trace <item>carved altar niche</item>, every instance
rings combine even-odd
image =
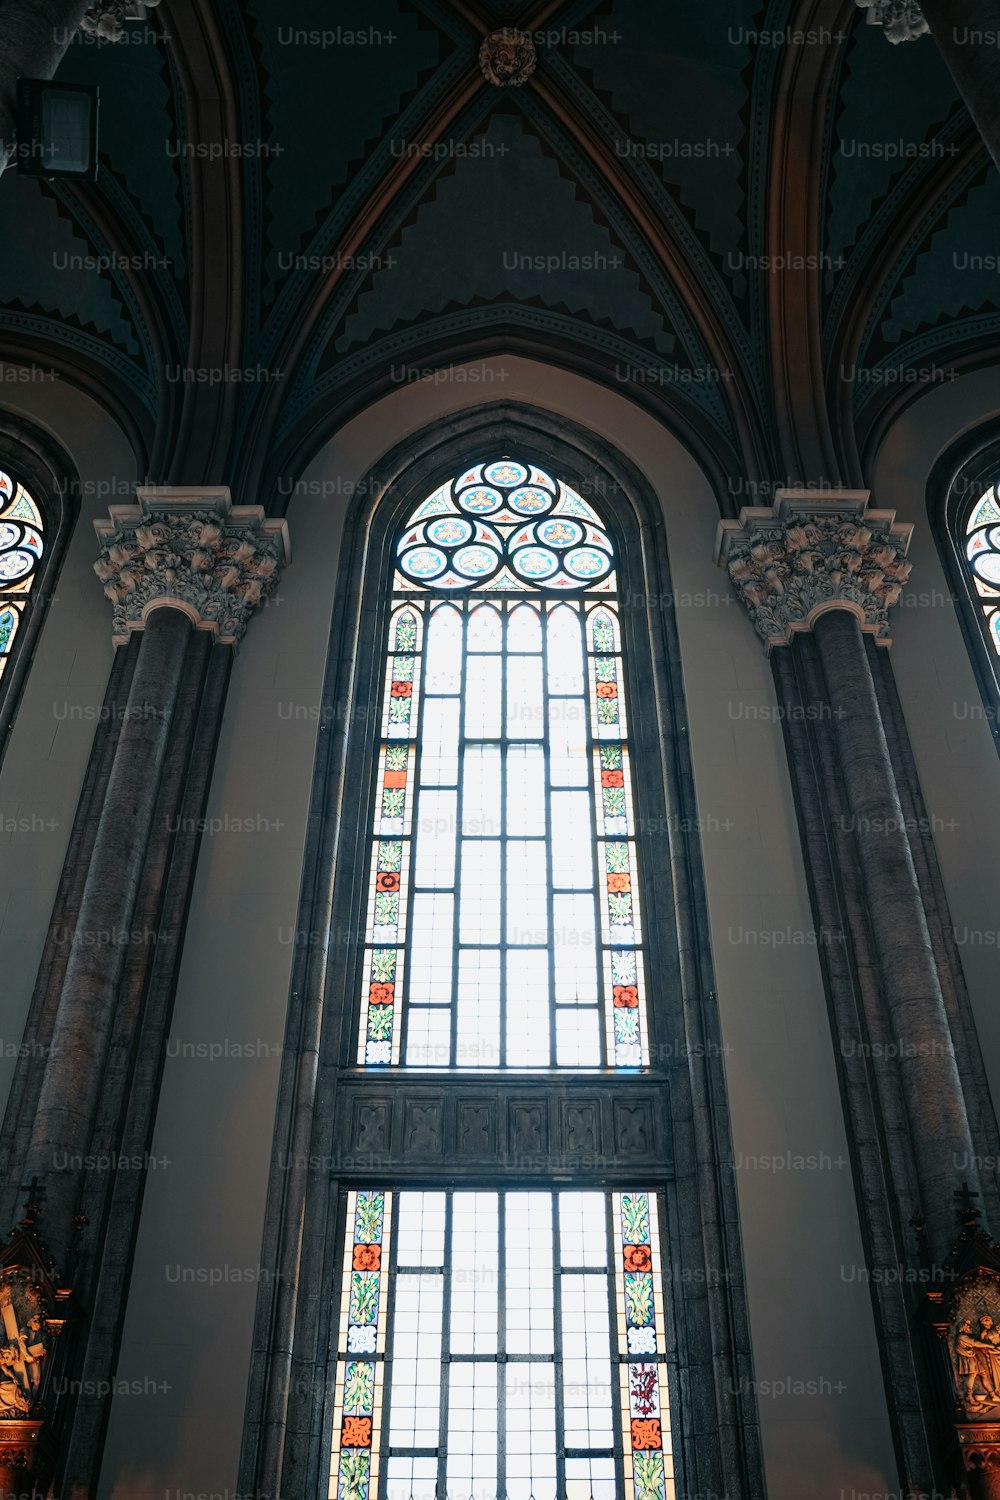
[[[64,1287],[35,1230],[32,1209],[0,1253],[0,1498],[32,1496],[47,1489],[52,1457],[45,1433],[45,1422],[58,1387],[57,1365],[63,1352],[61,1336],[68,1312],[69,1289]]]
[[[938,1338],[952,1409],[952,1421],[972,1500],[1000,1500],[1000,1248],[970,1220],[943,1267],[952,1279],[949,1287],[928,1293],[932,1326]]]

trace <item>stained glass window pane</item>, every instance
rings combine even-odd
[[[973,507],[967,522],[965,544],[965,565],[971,588],[978,598],[987,636],[994,651],[1000,656],[1000,482],[985,493]]]
[[[571,488],[518,458],[476,463],[420,504],[398,534],[383,706],[378,789],[372,857],[358,1061],[370,1067],[635,1068],[648,1063],[637,856],[628,752],[624,664],[613,544],[598,514]]]
[[[5,472],[0,472],[0,680],[12,659],[19,630],[44,553],[44,523],[40,510],[23,486]]]
[[[331,1500],[378,1500],[379,1496],[544,1500],[607,1495],[632,1500],[673,1500],[673,1474],[657,1199],[648,1192],[472,1191],[391,1193],[368,1189],[347,1195],[330,1490]]]

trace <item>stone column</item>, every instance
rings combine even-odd
[[[954,1239],[954,1195],[957,1174],[971,1181],[973,1171],[956,1171],[956,1163],[971,1163],[974,1152],[955,1050],[863,634],[883,646],[890,644],[888,615],[911,569],[905,558],[912,528],[895,523],[893,512],[869,509],[867,491],[814,492],[783,490],[772,508],[744,509],[738,521],[720,522],[717,553],[768,650],[787,645],[797,633],[813,631],[821,658],[865,899],[881,993],[893,1040],[921,1201],[902,1208],[925,1215],[928,1246],[940,1264]]]
[[[62,984],[47,1061],[32,1122],[25,1169],[44,1189],[43,1223],[46,1242],[57,1263],[66,1266],[109,1047],[128,943],[114,938],[132,927],[191,630],[208,632],[219,645],[237,645],[255,609],[274,589],[288,548],[285,522],[265,519],[262,507],[234,507],[225,488],[190,490],[139,489],[139,506],[112,506],[110,522],[96,522],[103,553],[95,568],[114,607],[114,641],[124,645],[135,630],[143,635],[84,884],[74,940]]]
[[[932,35],[976,126],[996,164],[1000,166],[1000,54],[997,43],[1000,38],[1000,0],[914,0],[857,0],[857,4],[868,11],[869,23],[883,25],[888,41],[895,43],[912,40],[928,32]]]

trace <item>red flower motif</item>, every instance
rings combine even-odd
[[[608,683],[598,683],[596,690],[598,698],[617,698],[618,694],[618,687],[616,683]]]
[[[657,1450],[662,1449],[661,1422],[659,1418],[631,1419],[631,1438],[633,1451]]]
[[[631,985],[618,985],[613,987],[613,1000],[614,1006],[622,1008],[634,1008],[638,1006],[638,997],[637,986]]]
[[[607,885],[609,892],[617,892],[630,891],[631,887],[631,878],[629,873],[612,873],[607,875]]]
[[[384,774],[384,779],[383,784],[386,789],[406,788],[407,774],[406,770],[400,771],[387,770]]]
[[[341,1438],[341,1447],[371,1447],[372,1420],[370,1417],[358,1417],[344,1416]]]
[[[624,784],[624,775],[623,770],[604,770],[601,774],[601,781],[602,787],[609,788],[622,787]]]
[[[649,1245],[630,1245],[623,1248],[623,1263],[625,1271],[642,1272],[651,1271],[651,1254]]]
[[[378,872],[376,879],[376,889],[383,892],[391,892],[398,891],[400,887],[400,876],[398,872]]]
[[[358,1244],[354,1246],[353,1261],[353,1269],[359,1271],[380,1271],[381,1246],[376,1244]]]
[[[372,982],[369,989],[369,1003],[376,1005],[392,1005],[394,998],[394,983]]]
[[[391,686],[391,696],[403,698],[407,698],[412,696],[412,684],[409,682],[393,682]]]

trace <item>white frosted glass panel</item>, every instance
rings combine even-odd
[[[555,887],[580,890],[593,888],[594,880],[590,797],[586,792],[563,791],[551,793],[553,883]]]
[[[500,955],[498,950],[462,949],[459,958],[458,999],[458,1052],[455,1063],[459,1067],[496,1068],[500,1066]]]
[[[509,1363],[506,1368],[506,1496],[512,1500],[555,1500],[557,1471],[556,1464],[555,1376],[554,1366],[546,1363]]]
[[[467,835],[499,837],[502,832],[501,819],[501,764],[499,747],[472,745],[465,749],[463,759],[464,771],[462,813],[462,832]]]
[[[426,893],[414,896],[412,935],[410,954],[410,1002],[449,1003],[451,999],[454,897],[450,894]]]
[[[443,1068],[451,1065],[451,1008],[411,1005],[408,1015],[406,1055],[406,1065],[412,1067]]]
[[[498,1197],[493,1193],[457,1193],[453,1201],[453,1265],[451,1283],[451,1353],[495,1354],[498,1346],[498,1260],[499,1238]]]
[[[512,840],[507,844],[507,941],[518,944],[546,942],[548,937],[546,861],[544,840]]]
[[[455,874],[457,793],[453,791],[422,791],[417,807],[415,879],[418,886],[449,888],[454,885]]]
[[[563,1191],[558,1196],[559,1266],[570,1268],[601,1268],[607,1266],[606,1223],[607,1204],[605,1196],[598,1192],[577,1192]]]
[[[530,606],[523,605],[515,608],[510,614],[508,628],[507,648],[511,652],[540,652],[542,644],[542,632],[538,610]]]
[[[497,656],[482,656],[469,663],[465,699],[465,734],[472,739],[498,739],[501,731],[501,703],[502,659]]]
[[[553,900],[554,931],[553,940],[555,971],[555,998],[557,1002],[590,1004],[597,1001],[597,966],[593,900],[591,896],[556,895]]]
[[[416,1447],[436,1446],[439,1429],[443,1279],[424,1275],[410,1275],[400,1272],[395,1279],[395,1306],[392,1327],[392,1395],[390,1416],[389,1443],[395,1446]]]
[[[463,839],[462,846],[460,905],[460,941],[464,943],[497,943],[500,939],[500,884],[501,854],[499,840]]]
[[[499,652],[501,648],[501,618],[497,609],[487,606],[481,606],[474,609],[470,617],[468,632],[468,648],[470,652]]]
[[[585,786],[589,784],[590,774],[587,740],[588,728],[586,706],[582,699],[551,699],[549,705],[549,733],[551,780],[553,787]]]
[[[550,1193],[507,1193],[505,1201],[506,1305],[506,1337],[508,1354],[550,1354],[553,1350],[553,1207]]]
[[[510,739],[521,740],[541,739],[544,735],[545,719],[542,686],[542,665],[540,657],[511,655],[507,659],[507,732]]]
[[[445,1194],[441,1192],[404,1192],[399,1194],[397,1211],[398,1237],[397,1264],[401,1267],[443,1267],[445,1254]]]
[[[423,728],[420,740],[420,780],[424,786],[456,785],[458,772],[459,698],[429,698],[425,700]]]
[[[507,953],[507,1027],[506,1038],[508,1067],[545,1067],[550,1065],[548,954],[545,950],[511,950]]]
[[[573,1068],[588,1068],[599,1067],[602,1061],[600,1046],[600,1016],[596,1007],[584,1009],[576,1006],[556,1010],[556,1063],[558,1067]]]
[[[461,617],[455,608],[447,606],[433,610],[427,633],[424,691],[428,693],[458,693],[461,685],[462,646],[462,628]]]
[[[512,835],[544,834],[546,826],[544,753],[540,746],[511,745],[507,754],[507,787],[506,832]]]
[[[464,1500],[497,1500],[497,1366],[493,1364],[456,1362],[451,1365],[449,1380],[449,1433],[447,1463],[448,1496]]]
[[[555,609],[550,615],[548,622],[548,687],[550,693],[578,694],[583,692],[583,649],[580,616],[576,611],[563,607]]]
[[[607,1284],[603,1276],[563,1274],[561,1278],[565,1441],[567,1448],[609,1448],[613,1442],[609,1314]]]

